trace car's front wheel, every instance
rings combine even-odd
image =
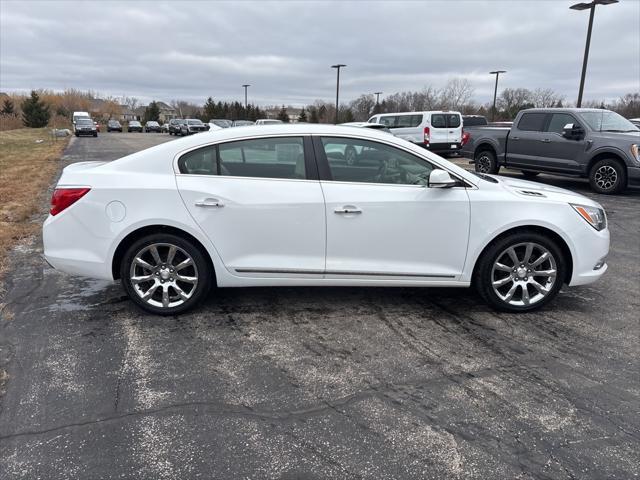
[[[627,180],[626,171],[623,165],[618,161],[614,159],[602,159],[595,163],[592,167],[589,173],[589,180],[591,188],[597,193],[606,194],[613,194],[621,192],[626,186]]]
[[[499,166],[495,154],[490,150],[482,150],[475,155],[475,171],[479,173],[492,174],[497,174],[499,171]]]
[[[125,290],[131,299],[144,310],[158,315],[173,315],[185,312],[199,303],[206,295],[210,289],[213,276],[209,265],[202,251],[191,242],[181,237],[170,234],[152,234],[137,241],[128,248],[123,258],[120,268],[121,281]]]
[[[475,272],[474,283],[482,298],[491,306],[501,311],[518,312],[526,312],[542,307],[556,296],[562,286],[566,273],[566,262],[561,249],[553,239],[536,232],[518,232],[506,236],[494,242],[487,247],[479,261]]]

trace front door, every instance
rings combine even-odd
[[[307,141],[300,137],[274,137],[230,142],[200,148],[184,154],[178,161],[180,172],[176,177],[179,191],[189,212],[207,235],[231,273],[242,276],[281,276],[302,275],[321,276],[324,270],[325,254],[325,213],[324,200],[312,157],[305,155]]]
[[[566,124],[573,124],[576,126],[580,126],[579,122],[570,113],[552,113],[550,119],[548,119],[539,149],[539,155],[541,164],[546,170],[570,173],[580,173],[581,167],[577,159],[581,158],[587,146],[584,136],[578,139],[563,137],[563,129]]]
[[[327,241],[326,278],[347,278],[355,276],[376,279],[420,280],[443,281],[452,280],[459,276],[463,270],[468,243],[470,208],[467,192],[463,187],[440,189],[426,187],[428,176],[434,167],[431,163],[406,151],[379,142],[339,137],[319,137],[314,143],[322,174],[321,184],[326,203]],[[330,152],[349,148],[361,152],[357,162],[352,166]]]

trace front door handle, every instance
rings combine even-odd
[[[352,206],[345,206],[341,208],[336,208],[333,213],[340,214],[361,214],[362,210],[356,207]]]
[[[513,136],[515,137],[511,137],[508,139],[513,140],[519,140],[520,138],[521,137]]]
[[[217,208],[224,207],[224,204],[217,199],[213,198],[208,198],[195,202],[195,206],[202,207],[213,207]]]
[[[550,143],[551,141],[550,139],[547,138],[540,140],[544,143]]]

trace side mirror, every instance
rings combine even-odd
[[[453,179],[447,171],[439,169],[435,169],[430,172],[427,186],[430,188],[450,188],[456,185],[457,182]]]
[[[578,125],[572,123],[568,123],[563,128],[563,132],[562,136],[568,139],[573,139],[577,140],[581,139],[584,134],[584,130]]]

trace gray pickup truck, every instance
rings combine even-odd
[[[630,185],[640,185],[640,130],[625,118],[614,112],[601,109],[559,108],[521,110],[518,114],[511,128],[491,127],[463,127],[469,138],[462,149],[462,153],[473,160],[476,172],[496,174],[501,166],[521,170],[526,177],[532,178],[542,172],[588,178],[592,189],[599,193],[608,194],[620,192]]]

